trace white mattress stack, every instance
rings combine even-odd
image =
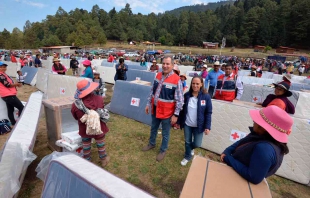
[[[80,135],[79,136],[78,131],[74,131],[70,132],[62,133],[61,136],[62,139],[61,140],[57,140],[55,144],[58,146],[63,148],[63,152],[71,152],[79,154],[77,155],[82,155],[82,139]]]

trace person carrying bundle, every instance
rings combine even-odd
[[[71,112],[73,116],[78,122],[79,130],[79,134],[82,138],[83,148],[83,157],[88,160],[91,160],[91,139],[94,138],[98,149],[99,158],[103,167],[107,165],[110,158],[106,152],[105,135],[109,130],[105,122],[109,119],[109,114],[105,111],[104,106],[103,98],[92,93],[97,89],[98,83],[83,79],[77,83],[77,89],[74,97],[76,100],[72,105]]]

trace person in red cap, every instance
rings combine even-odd
[[[83,75],[80,76],[83,77],[93,79],[94,77],[93,71],[91,66],[91,62],[90,60],[86,60],[82,62],[83,66],[86,67],[84,71],[83,70]]]
[[[293,118],[283,110],[276,106],[272,105],[260,110],[250,110],[249,114],[253,121],[254,122],[253,127],[249,127],[251,132],[244,138],[236,142],[232,145],[225,149],[221,156],[221,161],[232,167],[238,174],[248,181],[254,184],[258,184],[263,181],[263,179],[272,175],[280,168],[284,155],[289,154],[289,149],[287,145],[288,140],[288,136],[291,132],[293,124]]]
[[[79,134],[82,138],[83,146],[83,157],[88,160],[91,160],[91,140],[93,137],[96,141],[96,143],[100,160],[103,167],[107,165],[109,161],[110,157],[106,154],[105,135],[109,130],[106,124],[100,120],[99,114],[98,114],[96,118],[96,110],[100,108],[103,109],[104,105],[103,98],[94,94],[94,90],[98,88],[98,83],[94,82],[85,79],[77,82],[77,89],[74,97],[77,101],[72,104],[71,112],[73,116],[78,122],[79,130]],[[86,114],[81,108],[81,100],[82,104],[90,111]],[[84,124],[82,121],[85,115],[87,115],[87,120]],[[93,129],[97,129],[95,133],[87,129],[90,127]],[[86,122],[87,123],[93,126],[87,126]],[[92,111],[95,115],[89,112]],[[99,119],[99,121],[95,120],[95,119]],[[94,120],[88,120],[89,119],[93,119]],[[92,123],[98,123],[96,124]]]

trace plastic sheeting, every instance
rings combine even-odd
[[[310,84],[310,79],[308,78],[304,80],[304,83],[309,84]]]
[[[99,72],[102,79],[104,81],[108,83],[112,83],[113,84],[115,83],[114,78],[114,77],[116,73],[116,69],[114,67],[110,67],[100,66],[97,68],[97,72]]]
[[[310,84],[300,83],[293,83],[295,82],[291,83],[290,91],[291,90],[299,91],[302,90],[310,90]]]
[[[301,118],[308,119],[310,118],[310,102],[309,104],[310,98],[310,93],[304,92],[298,92],[299,96],[297,104],[295,109],[295,113],[294,116]]]
[[[262,76],[261,78],[272,79],[273,78],[273,74],[275,73],[271,72],[263,71]]]
[[[151,116],[150,114],[146,115],[145,113],[145,109],[147,102],[147,98],[151,90],[151,86],[148,86],[131,83],[127,81],[116,81],[110,107],[110,111],[117,114],[133,119],[146,124],[151,125]],[[138,106],[134,106],[133,103],[137,105]],[[139,102],[136,101],[139,100]]]
[[[273,74],[273,77],[271,78],[273,78],[275,83],[277,83],[283,81],[283,75],[275,74]]]
[[[151,82],[151,84],[153,84],[156,74],[157,73],[147,71],[139,70],[137,70],[131,69],[127,71],[127,81],[131,81],[136,80],[137,77],[141,79],[139,80]]]
[[[179,70],[180,70],[180,74],[186,74],[188,70],[189,71],[193,71],[193,66],[178,66]]]
[[[31,94],[27,104],[24,109],[22,114],[14,128],[9,139],[6,144],[3,150],[0,163],[0,197],[12,197],[16,193],[17,193],[21,186],[24,174],[26,173],[26,167],[37,157],[31,153],[35,143],[37,127],[40,115],[41,105],[43,95],[39,91]]]
[[[43,68],[38,68],[37,77],[36,87],[41,91],[44,93],[46,93],[47,89],[48,77],[49,73],[50,73],[52,72],[47,69]]]
[[[249,76],[251,72],[250,70],[239,70],[238,72],[238,76]]]
[[[7,143],[3,152],[2,157],[0,163],[0,197],[6,198],[12,197],[18,192],[21,187],[22,183],[19,179],[22,174],[26,172],[27,168],[32,161],[36,159],[36,155],[35,155],[24,145],[20,143],[16,142]]]
[[[9,61],[4,61],[4,63],[8,65],[6,73],[8,76],[13,77],[15,78],[17,74],[17,71],[18,67],[17,63],[7,62]]]
[[[257,103],[259,102],[263,102],[269,94],[274,94],[274,88],[267,87],[254,85],[246,84],[243,85],[244,90],[242,95],[240,99],[242,101]],[[297,101],[299,96],[299,93],[294,91],[292,91],[293,95],[291,97],[287,98],[296,106]]]
[[[73,154],[68,154],[55,158],[50,162],[41,197],[43,198],[58,197],[66,198],[75,197],[103,198],[107,197],[130,198],[135,198],[139,197],[148,198],[154,197],[147,193],[128,183],[101,168],[86,160]],[[49,164],[47,162],[40,164],[45,166]],[[46,168],[40,167],[40,171]],[[54,151],[51,155],[55,155]]]
[[[135,70],[148,70],[148,67],[143,67],[139,65],[130,64],[126,64],[128,65],[128,70],[134,69]]]
[[[220,154],[229,146],[233,143],[230,139],[231,131],[234,130],[249,133],[248,127],[253,125],[253,122],[249,115],[249,110],[258,108],[245,104],[241,102],[235,103],[213,100],[212,126],[212,132],[208,136],[204,136],[201,147],[216,153]],[[283,162],[276,174],[303,184],[308,184],[310,179],[310,170],[309,166],[310,156],[310,137],[309,135],[310,127],[308,119],[295,117],[300,114],[299,109],[300,104],[306,111],[310,112],[310,108],[298,102],[295,115],[291,115],[294,121],[294,124],[289,139],[288,146],[290,150],[289,154],[284,156]]]
[[[27,84],[31,84],[32,83],[33,85],[32,81],[34,80],[36,81],[35,77],[37,73],[38,69],[39,68],[24,66],[21,71],[23,72],[21,73],[25,74],[27,71],[27,76],[25,77],[25,81],[23,81]]]
[[[300,76],[292,75],[291,82],[298,83],[304,83],[304,80],[308,77],[304,76]]]
[[[269,85],[275,82],[274,81],[273,79],[262,78],[259,78],[247,76],[241,76],[239,77],[243,84],[252,84],[265,85]]]
[[[101,66],[110,67],[114,67],[115,65],[115,63],[107,62],[103,61],[101,64]]]
[[[73,97],[76,91],[76,86],[79,81],[86,78],[72,76],[52,74],[50,74],[48,75],[47,94],[47,98],[56,98],[72,96]]]

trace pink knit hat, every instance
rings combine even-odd
[[[260,110],[250,110],[250,115],[254,122],[261,126],[262,127],[276,140],[282,143],[287,143],[288,141],[288,135],[290,134],[293,123],[293,119],[283,110],[276,106],[272,105]]]
[[[85,60],[81,63],[85,66],[86,66],[86,67],[91,65],[91,61],[89,60]]]

